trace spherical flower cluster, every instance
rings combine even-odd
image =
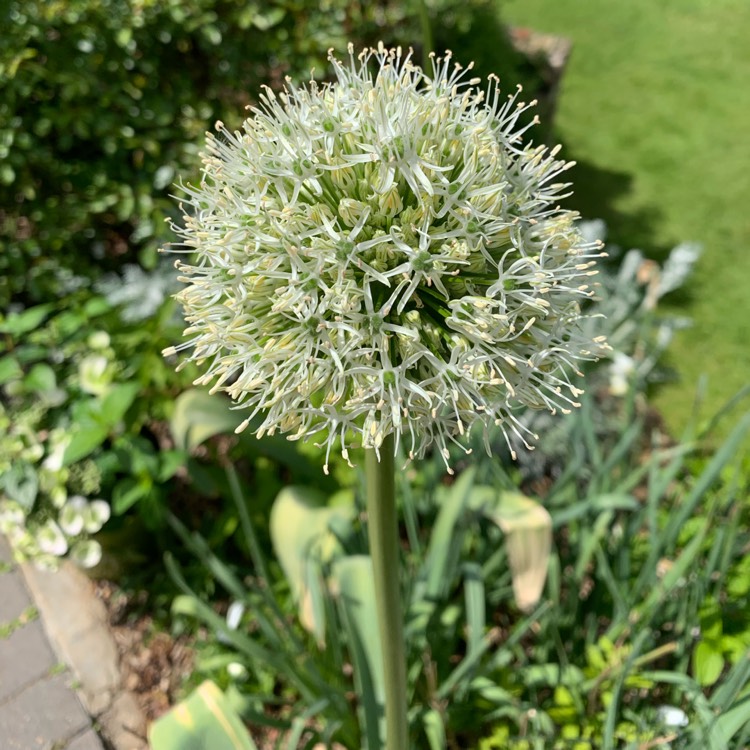
[[[568,380],[577,360],[595,358],[605,343],[582,334],[579,302],[592,294],[591,279],[601,244],[584,240],[575,227],[576,215],[557,206],[567,187],[559,177],[571,164],[556,159],[557,150],[523,144],[519,117],[529,106],[502,95],[494,77],[482,91],[450,57],[434,58],[431,78],[398,49],[368,50],[356,57],[350,45],[347,63],[330,56],[335,81],[299,87],[290,82],[279,96],[267,88],[240,131],[230,133],[220,122],[207,139],[202,180],[198,186],[185,186],[185,226],[177,229],[190,262],[177,262],[185,285],[177,295],[187,319],[186,341],[164,353],[191,350],[191,359],[207,367],[196,384],[210,384],[250,411],[241,429],[258,418],[257,435],[282,431],[292,439],[313,436],[330,451],[339,438],[345,459],[352,444],[377,449],[391,433],[413,458],[434,444],[447,460],[449,442],[458,442],[475,423],[500,426],[506,434],[524,432],[513,412],[518,406],[568,410],[581,392]]]

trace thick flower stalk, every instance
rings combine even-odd
[[[448,447],[480,422],[489,448],[488,429],[493,426],[530,440],[513,412],[520,406],[567,411],[582,392],[570,382],[577,360],[595,358],[605,344],[582,333],[580,301],[590,295],[600,243],[584,241],[575,225],[576,215],[557,206],[567,188],[560,175],[572,164],[557,160],[557,150],[523,144],[519,117],[530,106],[517,102],[518,91],[504,98],[494,77],[483,90],[448,55],[434,59],[431,77],[397,49],[366,50],[357,57],[350,46],[347,63],[330,56],[334,82],[299,87],[290,82],[280,95],[266,89],[240,131],[230,133],[220,122],[207,138],[202,181],[196,186],[185,186],[185,226],[177,229],[190,262],[178,262],[185,285],[178,295],[188,322],[185,343],[166,351],[191,350],[190,358],[206,367],[197,384],[210,384],[250,411],[241,429],[257,418],[257,435],[282,431],[292,439],[314,437],[330,451],[339,439],[344,458],[354,444],[377,450],[391,433],[413,459],[434,445],[448,460]]]

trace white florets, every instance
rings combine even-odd
[[[167,351],[191,349],[191,360],[208,365],[198,384],[211,384],[250,411],[244,426],[260,414],[259,436],[282,430],[292,439],[313,436],[329,450],[339,438],[344,457],[353,444],[379,449],[386,434],[404,441],[409,456],[420,456],[433,444],[447,457],[447,444],[463,436],[476,422],[520,434],[512,409],[521,406],[567,411],[581,392],[567,380],[576,360],[595,358],[604,343],[581,335],[579,300],[591,295],[591,278],[600,243],[584,241],[573,224],[576,216],[556,205],[567,187],[558,178],[572,164],[556,160],[556,151],[522,144],[519,117],[529,106],[517,103],[517,93],[502,99],[495,79],[481,92],[449,55],[435,60],[431,78],[398,50],[368,50],[355,58],[351,47],[346,65],[330,55],[336,79],[329,85],[288,86],[279,96],[267,89],[241,131],[230,133],[218,122],[216,135],[208,134],[201,185],[183,187],[187,197],[185,227],[177,229],[193,263],[177,263],[186,285],[177,295],[189,324],[186,342]]]

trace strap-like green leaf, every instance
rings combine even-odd
[[[331,582],[338,589],[344,615],[344,621],[354,663],[354,676],[362,718],[361,723],[364,729],[365,750],[385,750],[383,742],[385,737],[384,710],[385,696],[382,649],[378,626],[372,562],[369,556],[355,555],[341,558],[334,563]]]

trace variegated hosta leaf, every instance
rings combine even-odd
[[[523,611],[527,611],[534,607],[540,599],[545,584],[552,540],[552,519],[547,510],[538,502],[519,493],[511,492],[502,492],[495,503],[483,506],[484,513],[499,526],[505,536],[506,549],[511,570],[514,595],[518,607]]]
[[[149,740],[152,750],[258,750],[238,715],[220,689],[212,681],[205,681],[191,695],[154,723],[149,729]]]
[[[337,547],[336,538],[330,530],[332,524],[348,524],[352,514],[351,505],[327,506],[322,504],[324,500],[321,494],[313,489],[293,486],[283,489],[276,498],[271,512],[270,531],[274,550],[289,582],[293,595],[299,606],[299,615],[302,625],[320,641],[324,642],[325,628],[318,564],[331,559]]]

